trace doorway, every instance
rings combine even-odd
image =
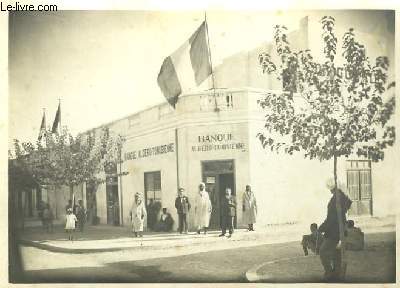
[[[117,225],[116,226],[120,224],[119,209],[118,183],[118,177],[107,177],[106,180],[106,185],[107,217],[107,224],[113,225]]]
[[[210,222],[210,229],[220,229],[221,217],[221,212],[220,205],[221,201],[225,195],[225,189],[230,187],[232,191],[232,195],[236,195],[235,183],[234,164],[234,160],[216,160],[214,161],[202,161],[202,179],[206,186],[206,190],[209,192],[209,196],[212,204],[212,212]],[[234,224],[236,228],[236,216]]]

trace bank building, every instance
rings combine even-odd
[[[93,129],[89,133],[98,133],[104,127],[127,138],[122,150],[123,162],[119,171],[109,171],[102,176],[107,180],[96,188],[86,184],[75,188],[76,199],[83,199],[85,206],[93,212],[101,224],[130,226],[129,213],[136,191],[143,193],[148,209],[157,202],[159,208],[167,208],[174,220],[176,229],[178,219],[174,205],[178,187],[183,187],[192,205],[189,217],[190,230],[194,230],[194,203],[200,182],[205,182],[213,207],[210,223],[210,229],[219,229],[220,200],[228,186],[237,197],[237,208],[236,227],[245,227],[247,223],[242,222],[242,198],[246,184],[250,184],[257,200],[258,208],[257,226],[297,222],[320,223],[326,215],[326,206],[331,196],[325,185],[327,179],[333,175],[333,161],[306,160],[301,153],[292,155],[279,154],[263,149],[257,136],[265,124],[264,113],[256,103],[266,92],[280,88],[279,82],[262,73],[258,63],[258,54],[274,47],[269,42],[249,51],[241,52],[226,58],[214,71],[217,90],[202,89],[181,95],[174,109],[166,102]],[[350,213],[353,217],[368,216],[384,216],[394,214],[396,145],[385,150],[385,161],[375,163],[355,156],[338,160],[338,176],[343,188],[353,201]],[[370,21],[380,29],[364,31],[361,25],[355,27],[361,42],[365,43],[372,59],[379,55],[388,55],[390,63],[394,64],[394,34],[384,17],[362,17],[355,12],[354,22]],[[290,43],[299,49],[309,47],[319,47],[321,41],[320,24],[311,17],[306,17],[298,24],[299,28],[289,33]],[[42,189],[41,196],[58,207],[58,215],[62,214],[68,197]],[[350,24],[337,21],[338,36]],[[117,177],[116,172],[125,172],[125,176]],[[70,192],[65,188],[65,196]]]

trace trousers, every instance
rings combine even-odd
[[[224,216],[222,217],[221,218],[221,224],[222,234],[225,234],[228,227],[229,231],[229,234],[232,234],[234,230],[234,217],[230,216]]]
[[[339,241],[334,239],[325,238],[323,241],[319,251],[321,263],[325,271],[325,275],[330,276],[333,274],[339,273],[340,269],[341,257],[340,250],[336,248],[337,245]]]
[[[184,232],[183,231],[187,232],[188,230],[187,221],[187,217],[186,217],[187,215],[183,213],[179,213],[178,215],[179,227],[179,229],[178,227],[180,233]]]

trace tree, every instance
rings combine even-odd
[[[374,161],[378,161],[384,159],[384,149],[393,145],[395,138],[395,127],[389,124],[395,108],[395,93],[390,93],[395,83],[387,84],[389,63],[387,57],[383,56],[378,57],[372,65],[366,53],[366,47],[357,41],[353,27],[343,35],[342,54],[343,67],[336,66],[337,48],[337,39],[334,32],[335,19],[329,16],[324,16],[321,21],[322,24],[325,62],[319,63],[315,61],[309,50],[295,52],[290,46],[287,36],[287,28],[283,26],[275,26],[274,38],[279,59],[279,66],[272,61],[271,55],[264,53],[260,54],[259,61],[264,73],[274,74],[282,81],[283,91],[275,93],[267,93],[263,99],[259,101],[259,105],[266,111],[265,132],[261,132],[257,135],[263,146],[277,152],[282,151],[291,155],[296,152],[304,151],[304,158],[324,160],[329,160],[333,158],[333,170],[335,185],[337,181],[337,159],[342,156],[347,157],[354,154],[365,157]]]
[[[41,185],[49,185],[57,187],[64,186],[68,186],[70,190],[70,199],[72,199],[74,192],[74,186],[87,182],[96,183],[101,183],[106,180],[99,178],[99,173],[112,163],[116,163],[121,160],[120,153],[124,140],[122,136],[110,136],[109,128],[103,128],[97,140],[93,134],[83,134],[73,137],[65,127],[59,134],[53,134],[50,129],[46,131],[44,141],[37,141],[36,145],[29,142],[25,142],[21,144],[18,140],[14,140],[14,145],[15,159],[21,167],[30,172],[33,178]]]
[[[269,93],[258,103],[266,112],[265,130],[257,135],[263,146],[277,152],[282,151],[291,155],[296,152],[303,152],[306,159],[329,160],[333,158],[333,172],[335,184],[335,191],[337,191],[337,160],[341,157],[348,157],[355,154],[376,161],[384,159],[384,149],[395,144],[395,127],[389,122],[395,108],[395,94],[390,92],[396,83],[387,83],[389,62],[386,56],[377,57],[372,65],[367,55],[366,47],[357,40],[352,27],[343,35],[342,50],[342,67],[337,65],[337,38],[334,32],[335,19],[329,16],[321,18],[322,25],[323,53],[326,62],[319,63],[314,59],[309,50],[295,52],[289,45],[286,26],[275,26],[274,38],[279,59],[279,65],[275,64],[270,54],[264,53],[258,56],[263,73],[274,74],[282,81],[283,92]],[[340,236],[342,243],[344,239],[344,228],[339,197],[341,193],[335,193]],[[346,265],[343,261],[340,277],[344,278]],[[344,244],[340,252],[344,255]]]

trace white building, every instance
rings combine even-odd
[[[260,52],[271,50],[271,44],[267,44],[250,51],[238,53],[225,60],[215,71],[216,85],[216,95],[212,90],[190,93],[180,97],[175,110],[166,103],[155,106],[125,118],[104,125],[92,131],[107,127],[115,133],[123,135],[126,139],[123,149],[122,172],[128,172],[127,176],[117,177],[102,175],[108,180],[96,189],[84,185],[76,190],[78,199],[83,199],[88,207],[99,217],[100,223],[128,225],[130,208],[136,192],[144,193],[147,205],[152,201],[157,201],[171,213],[177,225],[177,217],[174,205],[178,187],[184,187],[193,205],[199,182],[205,182],[213,205],[210,228],[219,228],[219,200],[226,187],[230,187],[237,196],[237,226],[242,227],[242,196],[246,184],[250,184],[256,196],[259,209],[258,224],[297,222],[321,222],[325,216],[327,203],[331,195],[325,186],[326,180],[333,175],[333,160],[322,162],[304,159],[301,153],[292,156],[273,153],[263,149],[256,136],[264,124],[264,113],[257,105],[257,100],[267,91],[281,88],[279,82],[263,74],[258,65],[258,56]],[[377,164],[357,157],[338,160],[338,177],[353,200],[351,214],[382,216],[395,214],[395,147],[387,149],[385,160]],[[350,12],[347,22],[338,24],[339,35],[352,24],[365,44],[372,58],[381,55],[386,55],[394,64],[394,33],[387,12],[376,12],[367,17],[358,11]],[[298,30],[290,32],[289,41],[299,49],[309,48],[313,51],[320,48],[321,38],[320,26],[314,16],[302,19]],[[65,207],[67,191],[48,200],[58,207]],[[194,228],[193,208],[189,216],[190,227]],[[389,74],[394,77],[393,67]]]

